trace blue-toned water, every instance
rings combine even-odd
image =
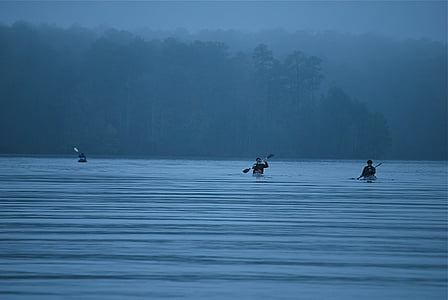
[[[89,159],[89,163],[79,163],[73,158],[34,158],[0,157],[0,299],[348,299],[447,299],[447,232],[447,162],[384,161],[378,169],[378,180],[371,183],[350,179],[359,176],[365,161],[282,161],[273,159],[263,178],[255,178],[240,171],[252,165],[252,161],[236,160]]]

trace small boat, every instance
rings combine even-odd
[[[79,159],[78,162],[87,162],[87,159]]]
[[[368,182],[371,182],[377,179],[378,178],[374,175],[371,175],[369,176],[364,177],[360,180],[364,180]]]
[[[262,177],[265,175],[263,173],[259,172],[254,172],[252,175],[255,177]]]

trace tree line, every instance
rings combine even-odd
[[[155,31],[146,28],[138,32],[147,39],[158,38],[171,35],[184,41],[203,40],[211,39],[225,43],[232,52],[250,52],[260,43],[268,44],[277,57],[283,59],[297,49],[309,54],[322,58],[321,66],[324,77],[322,84],[323,91],[338,85],[348,94],[365,104],[369,110],[378,112],[386,118],[391,138],[390,146],[386,152],[387,158],[400,159],[448,159],[448,64],[447,46],[446,41],[436,41],[429,39],[398,39],[372,33],[356,35],[331,31],[312,33],[301,31],[289,32],[281,29],[265,30],[257,32],[244,32],[232,30],[205,30],[193,33],[183,30],[168,32]]]
[[[12,153],[63,154],[70,153],[75,145],[88,154],[121,155],[221,157],[252,156],[272,152],[285,157],[316,158],[386,158],[393,144],[387,119],[381,114],[373,111],[363,102],[357,99],[340,86],[325,84],[328,80],[323,70],[323,58],[297,49],[279,57],[265,44],[258,44],[250,51],[231,52],[225,43],[214,41],[183,41],[175,38],[145,39],[135,33],[110,29],[99,33],[89,29],[74,27],[65,29],[49,26],[36,26],[24,23],[17,23],[10,26],[0,26],[0,126],[0,153]]]

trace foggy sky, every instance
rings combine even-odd
[[[310,32],[318,32],[330,30],[346,33],[359,34],[371,32],[398,38],[428,38],[446,42],[447,38],[447,1],[338,1],[331,1],[181,1],[12,1],[0,1],[0,23],[9,25],[20,20],[37,24],[44,23],[67,27],[75,24],[87,27],[110,26],[118,29],[133,30],[145,27],[155,30],[174,30],[182,27],[192,32],[204,29],[233,29],[245,31],[257,31],[265,29],[282,28],[289,31],[304,30]]]

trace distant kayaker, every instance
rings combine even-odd
[[[87,159],[84,153],[80,153],[78,157],[79,157],[79,160],[77,161],[82,162],[86,162],[87,160]]]
[[[362,172],[361,176],[358,177],[359,180],[362,177],[367,178],[371,176],[374,176],[376,172],[376,168],[373,166],[372,165],[373,163],[371,159],[367,160],[367,166],[365,166]]]
[[[253,172],[253,174],[262,174],[264,173],[264,169],[269,167],[269,166],[266,159],[262,160],[261,158],[256,158],[256,163],[252,166]]]

